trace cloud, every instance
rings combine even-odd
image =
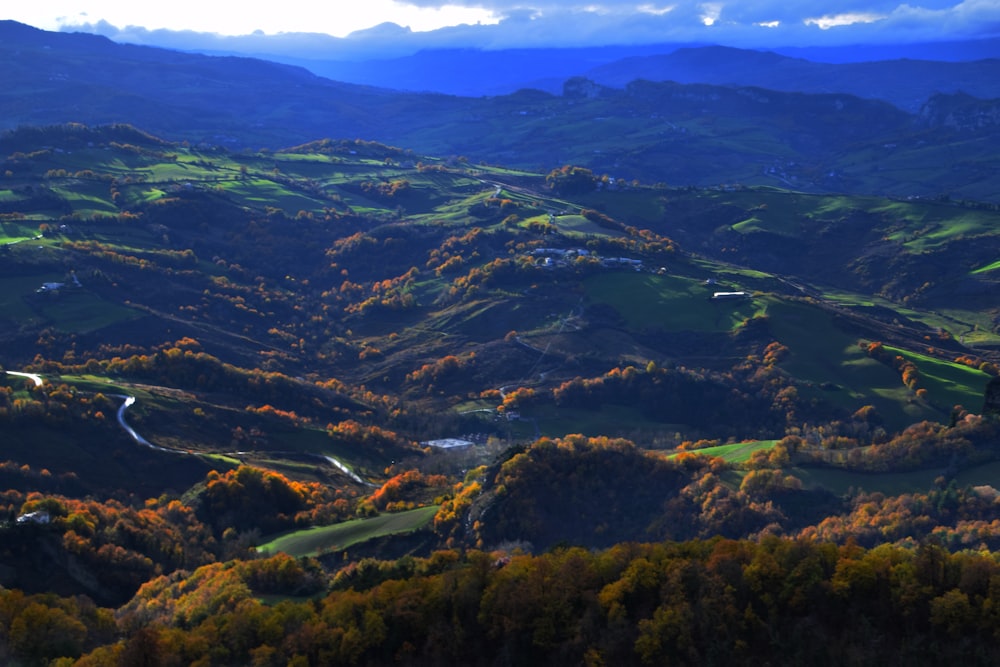
[[[895,0],[828,0],[812,3],[775,0],[646,0],[639,2],[621,2],[573,0],[404,0],[409,4],[425,8],[448,6],[474,7],[488,10],[503,23],[510,21],[522,24],[525,18],[565,25],[567,29],[555,32],[554,40],[565,41],[560,35],[569,29],[587,25],[597,16],[607,23],[607,39],[627,39],[629,35],[612,33],[623,25],[633,24],[629,19],[637,16],[672,34],[687,33],[692,40],[704,40],[704,28],[724,28],[735,31],[765,26],[796,31],[804,25],[816,31],[859,24],[886,21],[885,26],[912,29],[924,38],[935,30],[941,38],[946,32],[959,31],[962,35],[994,32],[1000,16],[1000,0],[913,0],[912,4]]]
[[[863,23],[873,23],[877,21],[884,20],[887,16],[873,13],[845,13],[847,14],[827,15],[807,19],[804,21],[806,25],[814,25],[818,27],[822,30],[827,30],[831,28],[847,26]]]
[[[515,39],[531,45],[570,46],[598,43],[712,42],[747,47],[797,46],[815,44],[847,44],[871,40],[888,43],[1000,36],[1000,0],[918,0],[912,5],[893,0],[829,0],[819,3],[799,3],[786,0],[684,0],[647,2],[581,2],[577,0],[451,0],[489,8],[502,20],[493,29],[480,31],[494,45],[511,46]],[[435,0],[410,0],[427,6]]]
[[[433,48],[482,48],[486,49],[637,44],[720,44],[748,48],[772,48],[802,46],[935,41],[1000,36],[1000,0],[913,0],[909,3],[892,0],[830,0],[814,3],[800,3],[787,0],[651,0],[618,2],[575,0],[405,0],[405,4],[426,8],[450,6],[472,7],[492,11],[497,22],[478,25],[460,25],[422,32],[387,23],[341,37],[299,32],[231,37],[187,31],[148,30],[132,27],[120,29],[103,22],[76,27],[120,41],[192,50],[213,50],[314,59],[345,59],[376,56],[390,58]]]

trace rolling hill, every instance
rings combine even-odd
[[[432,155],[464,156],[472,160],[544,172],[572,162],[621,179],[674,185],[779,184],[804,191],[995,200],[991,177],[996,168],[996,124],[977,122],[991,113],[960,97],[948,103],[956,112],[940,115],[943,98],[921,115],[843,92],[783,92],[762,87],[634,81],[623,89],[602,88],[579,78],[569,79],[562,95],[525,90],[502,96],[477,98],[395,91],[334,82],[294,67],[245,58],[213,57],[117,44],[93,35],[48,33],[7,21],[0,28],[0,47],[8,65],[1,74],[0,113],[6,128],[72,122],[88,124],[130,123],[171,140],[241,150],[280,149],[325,137],[372,140]],[[972,122],[952,123],[957,113]],[[973,73],[974,80],[993,80]]]
[[[976,98],[989,99],[1000,97],[1000,90],[996,83],[1000,60],[984,59],[967,62],[945,62],[917,57],[841,63],[819,62],[770,52],[714,46],[678,49],[669,53],[645,56],[636,56],[606,64],[581,73],[603,85],[622,88],[634,80],[665,81],[755,87],[781,91],[817,94],[846,93],[864,98],[886,101],[906,111],[917,112],[929,98],[937,94],[951,94],[961,92]]]
[[[997,354],[996,309],[989,300],[996,209],[964,204],[808,195],[769,188],[691,190],[605,184],[591,174],[583,192],[561,192],[554,177],[434,158],[367,141],[319,141],[284,151],[236,154],[172,144],[126,126],[67,126],[15,132],[4,139],[4,278],[8,302],[3,337],[8,366],[29,365],[40,352],[71,374],[124,373],[135,381],[159,378],[178,390],[238,388],[259,369],[274,372],[286,395],[264,390],[253,409],[267,405],[322,428],[336,413],[385,415],[356,385],[433,412],[507,388],[525,387],[524,404],[536,404],[535,430],[561,436],[566,417],[592,399],[559,400],[559,385],[629,366],[685,367],[662,386],[674,395],[688,385],[720,397],[740,360],[774,342],[789,350],[773,368],[792,386],[832,414],[874,403],[893,429],[920,418],[945,419],[956,402],[974,409],[988,376],[977,376],[915,404],[893,369],[867,357],[858,343],[883,342],[952,363],[962,355],[989,361]],[[751,382],[733,415],[692,405],[675,413],[654,400],[636,412],[621,412],[612,402],[578,426],[594,434],[649,432],[655,439],[684,425],[699,437],[781,437],[784,419]],[[429,440],[477,419],[453,414],[433,428],[400,418],[410,441]],[[176,344],[187,366],[173,370],[163,352]],[[859,380],[845,369],[861,362],[876,375]],[[220,419],[235,405],[217,395],[211,403]],[[715,292],[739,293],[739,301],[711,300]],[[506,431],[496,423],[479,426],[499,436]],[[218,426],[210,427],[204,443],[218,436]],[[328,392],[335,377],[340,398]]]

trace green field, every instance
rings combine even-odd
[[[896,371],[868,356],[859,346],[859,337],[837,327],[831,315],[819,307],[807,303],[773,299],[768,304],[769,325],[776,339],[790,349],[790,354],[779,366],[803,382],[798,387],[799,397],[823,399],[852,412],[867,404],[874,406],[891,429],[899,430],[912,423],[926,419],[940,421],[948,416],[939,409],[913,400],[912,393],[902,382]]]
[[[718,457],[730,463],[742,463],[747,461],[754,452],[763,449],[771,449],[779,440],[763,440],[761,441],[755,441],[736,443],[701,449],[689,450],[692,453],[707,456]],[[670,458],[677,457],[679,453],[671,454]]]
[[[538,428],[543,436],[560,437],[573,433],[577,433],[589,436],[609,435],[635,438],[640,434],[647,431],[653,433],[676,427],[683,428],[679,425],[671,425],[657,422],[642,414],[640,410],[634,406],[628,405],[604,404],[597,409],[561,408],[553,406],[541,406],[537,409],[533,408],[529,416],[537,419]],[[526,431],[526,435],[531,435],[532,431]]]
[[[0,244],[16,243],[32,239],[38,235],[38,227],[25,223],[17,223],[8,221],[0,222]]]
[[[558,230],[563,233],[580,235],[584,236],[591,235],[618,236],[624,236],[623,232],[607,229],[595,223],[580,215],[562,215],[555,218],[555,223]],[[543,218],[546,222],[548,218]]]
[[[851,490],[871,492],[879,492],[891,495],[906,493],[925,493],[934,487],[935,481],[942,473],[939,467],[929,469],[901,472],[869,473],[826,467],[810,467],[790,467],[786,471],[800,479],[807,488],[821,487],[841,496]],[[955,477],[955,481],[961,486],[971,486],[988,485],[1000,489],[1000,462],[991,462],[961,470]]]
[[[978,411],[982,404],[986,387],[992,376],[959,363],[949,362],[922,354],[885,345],[885,349],[916,364],[920,378],[918,386],[927,389],[932,402],[948,408],[957,404],[973,411]]]
[[[67,288],[58,294],[50,295],[41,295],[37,302],[37,310],[59,330],[65,332],[84,333],[94,331],[115,324],[142,317],[141,313],[128,307],[106,301],[94,294],[77,288]]]
[[[733,301],[715,301],[711,299],[713,292],[722,288],[695,279],[669,275],[656,275],[623,271],[608,271],[589,278],[584,283],[586,297],[593,303],[603,303],[613,306],[626,321],[629,327],[634,329],[657,328],[669,331],[729,332],[751,316],[764,312],[759,300],[750,298]]]
[[[283,552],[296,557],[316,556],[325,551],[340,549],[375,538],[395,534],[411,532],[427,526],[437,511],[438,506],[429,506],[407,511],[381,515],[367,519],[353,520],[329,526],[315,527],[282,535],[258,547],[258,551],[265,554]]]
[[[0,322],[5,320],[9,321],[11,327],[42,323],[46,320],[28,303],[35,296],[35,292],[44,282],[61,281],[62,275],[46,273],[42,274],[15,276],[0,279]]]
[[[108,394],[113,393],[126,394],[124,393],[135,394],[133,388],[126,388],[122,385],[116,383],[110,378],[94,375],[84,374],[82,375],[62,375],[52,378],[53,381],[69,384],[83,391]],[[148,397],[148,392],[143,392],[144,398]]]
[[[990,272],[1000,270],[1000,259],[998,261],[991,263],[971,272],[974,274],[981,274]]]
[[[868,473],[823,467],[794,467],[785,470],[801,480],[806,488],[824,488],[839,496],[852,491],[880,492],[893,495],[904,493],[925,493],[933,487],[934,481],[940,474],[940,469],[890,473]]]

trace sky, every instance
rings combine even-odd
[[[749,48],[857,44],[904,43],[1000,37],[1000,0],[648,0],[637,2],[624,0],[286,0],[265,3],[223,0],[174,0],[170,3],[124,2],[120,0],[32,0],[10,4],[2,13],[7,18],[48,30],[78,30],[102,34],[116,40],[180,48],[210,48],[213,39],[217,46],[252,50],[267,37],[268,51],[287,47],[301,52],[361,49],[395,51],[437,47],[515,48],[520,47],[668,43],[716,43]]]
[[[195,0],[173,0],[169,3],[127,2],[120,0],[40,0],[36,2],[20,2],[6,9],[7,18],[48,30],[105,22],[122,29],[131,26],[153,29],[187,30],[233,36],[250,34],[259,31],[269,34],[284,32],[315,32],[340,37],[387,22],[393,22],[416,31],[426,31],[459,24],[474,24],[480,21],[493,21],[493,10],[457,4],[395,2],[391,0],[284,0],[269,3]]]

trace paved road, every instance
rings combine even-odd
[[[126,409],[134,404],[136,400],[135,396],[114,395],[124,400],[117,413],[117,420],[119,424],[133,439],[137,443],[158,451],[176,453],[187,453],[180,450],[172,449],[159,446],[152,444],[135,431],[125,420],[124,415]]]
[[[333,457],[324,455],[320,455],[321,458],[325,460],[335,467],[342,471],[343,473],[356,482],[364,485],[373,486],[362,479],[348,467],[344,463]]]
[[[43,381],[40,375],[30,373],[11,371],[5,371],[9,375],[23,377],[31,379],[34,383],[36,387],[42,385]]]
[[[159,446],[148,441],[125,421],[125,411],[136,403],[136,396],[117,394],[110,395],[122,399],[122,403],[118,410],[116,415],[118,423],[136,443],[158,451],[179,454],[192,454],[192,452]],[[324,460],[341,471],[355,482],[373,487],[371,483],[365,481],[342,462],[333,457],[322,455],[315,455],[320,459]],[[44,382],[40,375],[31,373],[12,371],[6,371],[6,374],[19,377],[24,377],[32,380],[35,386],[41,386]],[[247,452],[235,452],[227,455],[240,457]]]

